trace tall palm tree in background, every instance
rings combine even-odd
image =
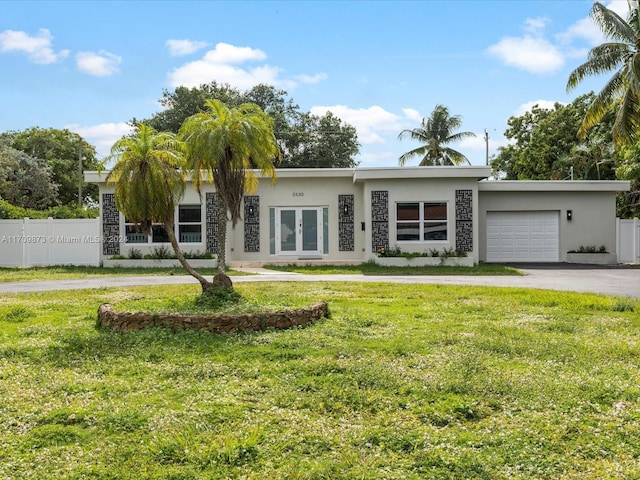
[[[275,161],[280,159],[280,153],[273,129],[273,120],[256,105],[251,103],[242,104],[236,108],[230,108],[218,100],[206,100],[204,111],[187,118],[182,125],[179,134],[187,146],[187,166],[195,172],[203,172],[193,176],[194,187],[201,193],[204,174],[208,181],[213,181],[218,198],[218,272],[213,283],[220,282],[225,286],[231,286],[231,280],[225,275],[226,263],[226,227],[228,217],[234,228],[240,217],[242,199],[245,193],[252,193],[257,188],[258,180],[251,168],[260,170],[263,176],[269,176],[275,180]]]
[[[587,61],[578,67],[570,74],[567,84],[567,91],[573,90],[585,77],[599,75],[614,71],[613,75],[595,98],[588,108],[578,133],[580,137],[584,139],[588,130],[600,122],[609,110],[619,104],[613,127],[612,134],[616,148],[639,140],[638,129],[640,125],[640,14],[637,1],[629,0],[630,11],[626,20],[597,1],[593,5],[590,15],[605,36],[608,41],[590,50]]]
[[[200,282],[203,293],[209,291],[212,284],[190,266],[179,247],[174,231],[175,221],[175,210],[185,191],[186,181],[184,170],[184,147],[174,134],[166,132],[157,132],[152,128],[143,124],[138,124],[133,135],[122,138],[115,143],[107,160],[115,159],[116,163],[106,178],[107,184],[115,185],[115,203],[118,210],[123,213],[128,222],[137,224],[142,232],[148,234],[154,224],[163,224],[177,258],[185,270]]]
[[[422,145],[400,156],[399,165],[404,166],[408,160],[414,157],[422,157],[419,166],[459,165],[465,162],[470,164],[469,160],[462,153],[446,145],[468,137],[476,137],[473,132],[456,132],[461,126],[462,120],[459,115],[451,116],[447,107],[440,105],[436,105],[430,117],[422,119],[421,126],[411,130],[405,129],[399,134],[398,139],[409,137],[422,143]]]

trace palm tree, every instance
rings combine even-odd
[[[219,202],[218,213],[218,274],[214,280],[225,286],[231,286],[231,280],[225,275],[226,263],[226,237],[227,213],[234,228],[239,218],[244,192],[251,193],[257,188],[258,180],[251,168],[260,169],[263,176],[270,176],[274,181],[275,177],[274,160],[279,160],[280,153],[273,129],[273,120],[256,105],[251,103],[246,103],[231,109],[218,100],[206,100],[205,111],[192,115],[185,120],[179,132],[187,147],[187,162],[190,169],[202,173],[193,175],[194,187],[201,193],[204,173],[209,181],[213,181]]]
[[[175,209],[184,193],[186,185],[186,180],[183,168],[184,162],[183,145],[173,133],[157,132],[147,125],[138,124],[133,135],[118,140],[113,146],[108,160],[118,160],[107,177],[107,184],[115,185],[115,205],[125,216],[127,220],[138,225],[142,232],[149,234],[153,224],[163,224],[177,258],[185,270],[200,282],[203,293],[209,291],[212,284],[193,269],[186,260],[178,244],[174,231],[175,217]]]
[[[635,142],[638,138],[638,128],[640,124],[640,14],[637,2],[629,1],[630,10],[627,21],[597,1],[593,5],[590,15],[609,41],[591,49],[586,62],[579,66],[570,74],[567,84],[567,91],[574,89],[586,76],[594,76],[614,71],[613,75],[595,98],[588,108],[578,133],[580,137],[584,139],[588,130],[600,122],[607,112],[619,103],[612,131],[614,143],[617,147]]]
[[[458,165],[464,162],[471,164],[465,155],[446,145],[468,137],[476,137],[473,132],[454,132],[462,125],[462,118],[458,115],[451,116],[447,107],[437,104],[428,119],[422,118],[421,126],[411,130],[405,129],[397,137],[401,139],[407,136],[422,143],[422,145],[406,153],[399,157],[399,165],[404,166],[407,160],[414,157],[422,157],[419,166]]]

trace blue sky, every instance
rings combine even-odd
[[[158,111],[163,89],[171,90],[179,85],[195,86],[215,80],[244,90],[259,82],[285,89],[302,109],[321,114],[329,110],[357,128],[361,145],[360,166],[395,166],[400,155],[417,144],[396,138],[401,129],[416,127],[440,103],[463,119],[462,130],[475,132],[477,137],[456,145],[477,166],[485,163],[484,131],[488,131],[490,155],[503,144],[508,117],[521,114],[534,103],[570,102],[578,95],[602,87],[605,78],[591,79],[569,94],[565,90],[568,73],[586,60],[588,50],[603,39],[588,17],[592,0],[550,0],[270,1],[4,1],[0,1],[0,132],[35,127],[69,128],[97,147],[100,156],[106,155],[112,143],[128,131],[129,119],[146,118]],[[624,15],[627,7],[626,0],[602,2]]]

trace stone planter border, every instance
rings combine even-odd
[[[617,264],[617,255],[612,253],[567,253],[566,259],[567,263],[589,264],[604,265],[613,265]]]
[[[168,268],[174,267],[179,268],[183,267],[177,259],[163,259],[159,260],[149,259],[103,259],[103,267],[108,268],[120,267],[123,268],[155,268],[159,267]],[[187,261],[193,268],[213,268],[217,267],[217,259],[187,259]]]
[[[192,315],[170,314],[154,314],[143,312],[115,312],[110,304],[102,304],[98,310],[98,325],[123,332],[153,327],[160,327],[169,328],[175,331],[185,329],[205,330],[215,333],[227,333],[237,331],[250,330],[257,331],[271,328],[276,329],[285,329],[309,325],[329,315],[327,302],[322,301],[308,307],[300,309],[235,315]]]
[[[410,258],[404,257],[378,257],[374,260],[376,264],[383,266],[397,266],[395,267],[410,266],[420,267],[427,266],[453,266],[474,267],[474,261],[472,257],[414,257]]]

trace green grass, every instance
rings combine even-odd
[[[6,295],[0,299],[0,479],[215,479],[219,478],[356,479],[623,479],[640,478],[640,301],[624,298],[520,289],[318,282],[306,284],[239,284],[236,289],[247,299],[266,306],[300,306],[327,299],[333,316],[305,329],[217,335],[193,331],[172,332],[158,329],[123,334],[95,328],[96,310],[103,301],[130,308],[194,301],[199,286],[145,287]]]
[[[189,275],[183,268],[123,268],[117,267],[111,268],[95,267],[73,266],[62,266],[19,268],[12,268],[0,267],[0,282],[40,281],[87,278],[85,277],[108,276],[173,275]],[[198,268],[197,270],[201,275],[212,276],[218,273],[216,268]],[[246,273],[229,270],[226,274],[233,275],[246,275]]]
[[[341,265],[337,266],[327,265],[300,265],[294,264],[281,266],[271,265],[265,265],[265,268],[280,271],[310,274],[353,274],[376,275],[520,275],[522,274],[517,268],[495,264],[479,264],[472,267],[437,266],[413,267],[390,267],[377,265],[371,261],[356,265]]]

